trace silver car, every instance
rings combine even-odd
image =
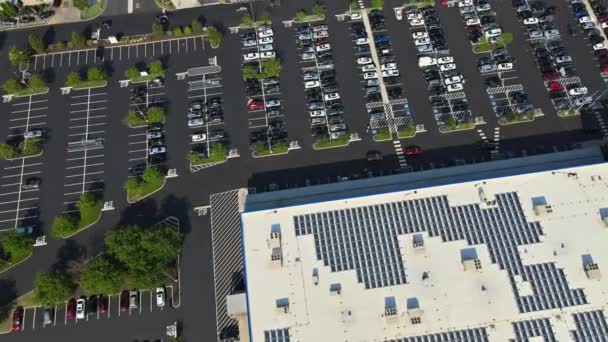
[[[496,64],[484,64],[486,65],[481,65],[479,68],[479,72],[482,73],[487,73],[494,72],[498,69],[497,68]]]

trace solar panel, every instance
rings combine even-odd
[[[487,333],[485,328],[475,328],[471,329],[459,330],[454,331],[430,334],[410,337],[389,340],[384,342],[456,342],[485,342],[489,341]]]
[[[543,337],[545,342],[555,342],[557,341],[550,323],[550,321],[547,317],[542,319],[539,319],[520,321],[512,323],[516,338],[509,340],[515,342],[528,342],[530,338],[535,337]]]
[[[289,342],[290,340],[289,333],[289,329],[278,329],[276,330],[268,330],[264,331],[265,341],[266,342]]]
[[[519,310],[523,313],[584,304],[588,302],[582,289],[570,289],[563,271],[552,262],[528,265],[523,265],[516,246],[538,243],[543,230],[539,222],[527,222],[517,194],[511,192],[496,194],[496,205],[482,209],[477,203],[450,207],[447,196],[425,198],[324,212],[313,213],[294,217],[295,232],[297,236],[310,234],[314,236],[317,259],[322,261],[334,272],[355,269],[359,281],[368,289],[403,284],[407,279],[397,237],[401,235],[425,231],[431,236],[439,236],[445,241],[466,240],[470,245],[487,244],[491,261],[508,272]],[[514,280],[517,274],[532,286],[532,295],[519,296]]]
[[[574,342],[604,342],[608,341],[608,326],[602,310],[596,310],[594,311],[584,312],[572,314],[576,326],[576,330],[571,331]]]

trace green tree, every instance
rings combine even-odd
[[[98,219],[101,214],[101,201],[99,200],[89,193],[83,193],[76,204],[76,206],[79,210],[80,217],[79,226],[81,228],[86,226],[94,222]]]
[[[77,228],[77,223],[73,216],[66,214],[56,215],[52,223],[51,230],[53,237],[59,238],[66,237],[75,232]]]
[[[243,77],[246,79],[252,79],[257,77],[258,73],[256,69],[251,65],[245,65],[242,69]]]
[[[269,23],[271,22],[272,18],[271,14],[267,11],[263,11],[259,14],[258,19],[261,21],[268,24]]]
[[[192,35],[193,32],[191,27],[189,26],[185,26],[183,30],[184,35]]]
[[[152,35],[158,37],[162,36],[166,33],[165,32],[163,25],[157,22],[154,22],[152,26]]]
[[[445,121],[444,125],[449,128],[452,129],[454,129],[457,125],[457,123],[454,117],[453,116],[449,116]]]
[[[57,50],[61,50],[65,48],[65,43],[62,41],[58,41],[54,46],[55,49]]]
[[[148,67],[150,74],[156,75],[160,75],[163,74],[164,70],[163,66],[161,61],[157,60],[158,61],[154,61],[149,64]]]
[[[55,270],[50,270],[52,271],[37,274],[34,281],[34,299],[37,303],[50,306],[67,300],[73,293],[75,286],[70,276],[67,272]]]
[[[26,64],[28,61],[30,56],[30,52],[27,50],[20,50],[15,47],[17,46],[11,46],[8,51],[8,56],[9,62],[13,65]]]
[[[207,37],[210,43],[213,47],[218,47],[223,41],[223,36],[222,32],[221,32],[214,27],[208,27],[207,32]]]
[[[45,81],[41,76],[36,74],[32,74],[29,79],[28,82],[28,87],[36,91],[40,91],[47,87],[47,85]]]
[[[132,178],[128,178],[124,185],[125,190],[130,193],[134,193],[137,192],[140,186],[141,180],[139,177],[130,177]]]
[[[86,38],[81,33],[77,32],[72,32],[71,35],[71,43],[74,48],[80,48],[85,46],[86,42]]]
[[[244,13],[241,18],[241,25],[246,27],[254,25],[253,24],[253,19],[250,13]]]
[[[73,0],[73,6],[77,8],[82,11],[83,10],[84,10],[88,7],[87,4],[87,0]]]
[[[9,159],[14,158],[18,155],[17,154],[15,150],[11,145],[4,143],[0,143],[0,159]]]
[[[174,262],[181,250],[182,239],[181,234],[172,227],[165,226],[146,229],[142,229],[136,226],[129,226],[111,230],[105,235],[105,243],[109,253],[126,266],[129,273],[134,272],[149,273],[162,272]]]
[[[13,78],[12,78],[8,80],[3,84],[3,90],[8,94],[14,94],[22,90],[22,86],[19,82],[19,81]]]
[[[0,238],[0,244],[5,254],[8,255],[8,261],[15,262],[21,260],[28,256],[31,253],[33,246],[32,247],[33,240],[31,236],[27,234],[18,233],[14,230],[11,230],[1,235]]]
[[[74,87],[78,85],[82,82],[82,80],[78,72],[72,71],[67,76],[66,80],[65,85],[69,87]]]
[[[46,46],[42,40],[39,36],[34,34],[30,34],[28,37],[28,42],[32,49],[38,53],[42,53],[46,50]]]
[[[267,147],[264,142],[260,141],[257,141],[254,145],[254,149],[257,154],[264,152],[267,150]]]
[[[125,72],[125,76],[126,78],[131,80],[136,79],[140,76],[140,71],[134,66],[130,66],[132,67],[127,68]]]
[[[165,112],[164,108],[152,106],[154,107],[149,107],[146,114],[147,114],[147,119],[149,124],[156,123],[160,123],[164,122],[165,118]]]
[[[351,3],[350,8],[351,6],[351,10],[359,10],[360,8],[357,0],[352,0]]]
[[[179,37],[183,36],[183,32],[181,28],[181,27],[178,26],[173,29],[173,34],[175,37]]]
[[[42,146],[41,141],[37,138],[30,138],[22,141],[19,146],[20,146],[20,154],[22,157],[29,156],[37,155],[41,153],[42,151]]]
[[[162,174],[157,168],[153,167],[149,167],[144,170],[144,172],[141,177],[144,182],[153,184],[162,182],[163,176]]]
[[[193,19],[191,24],[192,32],[195,33],[200,33],[203,31],[203,27],[201,23],[198,19]]]
[[[299,21],[303,21],[307,16],[307,13],[303,10],[299,10],[301,11],[297,11],[295,15],[296,15],[296,17]]]
[[[318,3],[312,6],[312,13],[315,15],[320,16],[324,16],[325,14],[325,9],[324,5]]]
[[[6,1],[8,2],[4,2],[0,3],[0,10],[4,16],[9,17],[7,18],[12,18],[16,17],[19,13],[19,11],[18,7],[10,2]]]
[[[111,294],[119,292],[124,282],[124,270],[119,263],[106,256],[101,256],[91,260],[84,266],[79,278],[79,285],[87,294],[100,293]]]
[[[262,72],[258,77],[259,78],[278,77],[280,73],[281,69],[281,65],[279,60],[275,58],[271,58],[273,59],[266,59],[261,62]]]
[[[384,0],[371,0],[371,7],[374,8],[383,8],[384,4]]]
[[[92,67],[87,70],[87,80],[90,81],[102,81],[107,80],[107,76],[104,70],[99,67]]]

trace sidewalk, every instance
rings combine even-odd
[[[93,20],[105,12],[108,0],[96,0],[99,2],[105,1],[103,3],[104,7],[99,13],[86,19],[81,19],[82,17],[81,11],[72,5],[72,0],[63,0],[61,7],[51,7],[55,14],[44,20],[39,20],[29,23],[23,23],[12,25],[0,26],[0,31],[7,30],[13,30],[35,28],[44,26],[61,24],[85,21]]]

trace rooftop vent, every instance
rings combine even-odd
[[[496,205],[496,200],[489,200],[485,190],[482,186],[479,186],[478,189],[478,195],[481,202],[482,203],[488,206]]]
[[[552,207],[552,206],[548,204],[545,197],[544,196],[541,196],[537,197],[533,197],[532,199],[532,203],[535,214],[538,216],[546,214],[549,214],[553,212]]]
[[[419,251],[420,251],[424,250],[425,246],[424,242],[424,238],[422,234],[415,234],[412,239],[412,243],[414,250]]]
[[[276,310],[282,313],[288,313],[289,311],[289,299],[287,298],[280,298],[276,300]]]
[[[408,298],[406,303],[407,307],[407,312],[409,317],[412,324],[421,324],[422,309],[421,311],[420,306],[418,299],[414,297],[410,298]]]
[[[333,295],[340,295],[341,293],[341,284],[339,283],[334,283],[330,285],[330,294]]]
[[[318,285],[319,279],[319,275],[318,268],[313,268],[312,274],[313,280],[314,285]]]
[[[395,297],[391,296],[389,297],[385,297],[385,316],[388,317],[396,316],[398,312]]]
[[[481,262],[478,257],[475,248],[467,248],[465,249],[461,249],[461,261],[463,265],[465,271],[477,270],[481,270],[482,268]]]
[[[351,310],[342,310],[340,314],[341,314],[341,321],[344,323],[350,322],[352,319],[352,314]]]
[[[271,227],[270,238],[269,247],[273,249],[281,246],[281,229],[280,224],[272,224]]]
[[[598,264],[594,262],[590,254],[584,254],[586,255],[582,255],[583,267],[587,277],[590,279],[596,280],[600,280],[601,278],[601,273],[599,269]]]

